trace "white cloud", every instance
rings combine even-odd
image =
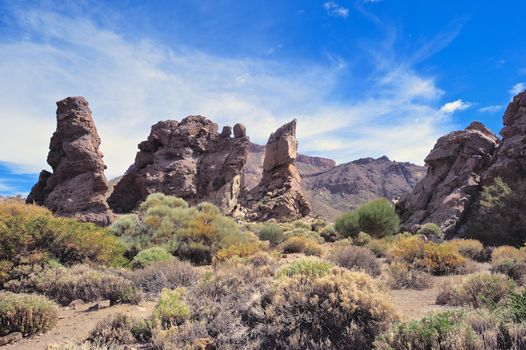
[[[460,111],[465,110],[471,107],[471,103],[463,101],[459,98],[458,100],[450,102],[444,104],[440,109],[443,113],[451,114],[457,111]]]
[[[329,15],[334,16],[342,17],[344,18],[348,17],[349,13],[349,9],[345,7],[338,4],[338,3],[331,1],[327,1],[329,2],[325,2],[323,6]]]
[[[514,96],[526,90],[526,84],[521,82],[516,84],[515,84],[509,91],[512,96]]]
[[[484,113],[493,113],[501,111],[503,107],[503,105],[489,105],[491,106],[487,106],[479,108],[478,111]]]
[[[0,160],[25,165],[35,172],[48,167],[45,163],[50,137],[55,127],[55,102],[67,96],[82,95],[88,99],[100,135],[109,178],[122,174],[134,160],[138,143],[146,138],[153,123],[166,119],[181,119],[190,114],[204,114],[221,126],[243,122],[254,142],[264,143],[270,133],[286,121],[299,118],[298,135],[301,151],[328,157],[343,162],[367,156],[387,155],[392,159],[421,163],[439,136],[449,129],[449,113],[436,107],[442,92],[431,78],[423,77],[403,65],[383,68],[372,80],[371,92],[360,100],[352,102],[333,102],[331,94],[337,87],[341,67],[312,65],[298,66],[246,58],[232,59],[210,55],[187,47],[169,47],[156,41],[127,39],[115,32],[98,26],[87,18],[69,18],[52,13],[27,11],[18,19],[24,22],[28,40],[0,42],[0,75],[2,79],[0,86],[0,119],[2,123],[0,138],[7,147],[0,148]]]

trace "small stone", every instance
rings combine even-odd
[[[18,332],[13,332],[15,333],[12,333],[2,337],[0,337],[0,346],[9,345],[9,344],[13,344],[23,339],[22,333]]]

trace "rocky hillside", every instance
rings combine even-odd
[[[296,160],[296,165],[302,177],[302,187],[309,199],[312,207],[312,214],[321,216],[332,220],[343,211],[350,210],[367,201],[380,197],[393,199],[412,191],[418,181],[424,177],[426,171],[424,167],[412,164],[393,161],[386,157],[376,159],[370,158],[364,158],[336,166],[335,161],[329,159],[304,155],[299,154]],[[257,184],[261,176],[265,147],[255,144],[250,144],[248,159],[245,171],[245,178],[247,187],[251,188]]]

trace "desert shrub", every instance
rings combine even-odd
[[[413,269],[405,263],[401,262],[394,262],[389,264],[387,268],[387,283],[391,289],[413,289],[420,290],[425,289],[430,287],[432,283],[430,275],[425,272],[415,269]]]
[[[219,262],[225,261],[235,257],[245,258],[253,255],[260,251],[265,249],[265,245],[259,241],[252,241],[250,242],[239,243],[222,249],[218,251],[215,257],[216,261]]]
[[[319,231],[320,236],[322,237],[325,242],[333,242],[337,240],[338,238],[338,234],[336,230],[334,225],[331,224],[326,226]]]
[[[344,237],[354,237],[360,232],[359,215],[357,211],[343,213],[336,219],[335,224],[335,229],[338,233]]]
[[[502,245],[506,244],[514,246],[522,246],[526,240],[526,206],[524,199],[526,196],[526,181],[522,180],[516,182],[504,183],[501,178],[496,178],[493,184],[484,187],[481,193],[479,202],[471,221],[467,225],[467,233],[468,237],[477,239],[486,244],[498,245]]]
[[[133,258],[132,263],[133,268],[144,268],[156,262],[172,259],[173,257],[167,250],[161,247],[153,247],[144,250],[140,252]]]
[[[270,223],[264,226],[260,229],[258,235],[260,240],[264,240],[269,241],[272,246],[275,246],[282,242],[285,239],[283,230],[279,225]]]
[[[374,338],[382,332],[386,331],[393,321],[397,320],[397,315],[388,297],[380,291],[372,278],[365,273],[344,271],[340,273],[332,273],[315,279],[305,279],[300,276],[284,279],[277,287],[269,304],[266,308],[266,324],[261,331],[261,349],[371,349]]]
[[[173,290],[167,289],[162,290],[157,304],[152,315],[154,318],[159,320],[163,328],[168,328],[171,326],[181,324],[190,317],[190,311],[189,307],[184,300],[184,296],[186,292],[186,288],[177,288]]]
[[[324,240],[321,237],[318,232],[309,229],[301,228],[292,228],[294,229],[284,231],[284,235],[285,239],[287,239],[293,237],[299,237],[314,241],[319,243],[323,243]]]
[[[299,259],[282,267],[277,271],[276,276],[278,278],[300,276],[310,279],[321,277],[329,274],[334,266],[332,263],[323,260],[311,258],[306,258],[302,259]]]
[[[99,227],[93,224],[79,222],[73,219],[53,217],[49,210],[33,205],[27,205],[17,199],[0,200],[0,254],[0,279],[0,284],[9,279],[9,268],[20,265],[43,264],[47,261],[54,260],[64,264],[71,264],[89,261],[103,264],[116,265],[124,263],[123,253],[124,247],[119,243],[118,239],[109,234],[107,229]]]
[[[133,274],[133,281],[136,286],[146,293],[155,295],[161,292],[163,288],[174,289],[180,287],[187,287],[197,282],[200,276],[199,270],[188,262],[175,259],[171,259],[171,260],[155,263],[143,269],[135,270]]]
[[[443,241],[444,237],[444,234],[441,228],[437,225],[433,223],[425,223],[417,232],[417,234],[422,235],[426,237],[430,240],[434,242],[438,242]]]
[[[312,226],[311,224],[306,222],[302,220],[296,220],[292,222],[292,224],[295,228],[299,228],[307,230],[312,230]]]
[[[522,289],[521,291],[516,292],[512,292],[507,296],[506,301],[506,310],[515,322],[526,322],[526,289]]]
[[[375,239],[373,238],[367,243],[366,247],[372,251],[377,257],[386,257],[390,248],[392,244],[392,240],[390,240],[386,238],[379,239]]]
[[[315,256],[319,257],[323,255],[323,248],[317,243],[313,241],[309,240],[306,243],[303,253],[308,256]]]
[[[357,236],[353,239],[353,244],[361,247],[366,246],[370,243],[371,239],[372,239],[370,235],[364,232],[359,232]]]
[[[141,293],[133,284],[133,282],[118,271],[106,268],[93,268],[87,265],[76,265],[69,268],[60,267],[45,269],[38,273],[32,274],[26,279],[7,284],[6,288],[16,291],[37,292],[45,295],[63,305],[67,305],[74,300],[80,299],[86,302],[101,300],[110,300],[111,304],[120,303],[138,303],[141,298]]]
[[[463,256],[475,260],[480,260],[483,252],[484,247],[480,241],[473,239],[454,239],[443,243],[447,246],[451,246],[459,252]]]
[[[188,208],[188,205],[183,199],[172,196],[168,196],[161,193],[154,193],[149,195],[145,201],[140,205],[140,210],[144,212],[151,208],[159,207],[163,206],[171,208]]]
[[[115,344],[134,344],[141,340],[139,337],[140,333],[138,331],[140,323],[137,319],[122,313],[118,313],[107,316],[109,317],[100,321],[90,333],[87,339],[89,342],[101,345],[106,344],[110,345]]]
[[[307,244],[308,240],[302,237],[290,237],[284,242],[283,242],[281,247],[283,252],[286,253],[301,253],[304,251]]]
[[[463,318],[463,314],[458,312],[444,311],[424,318],[420,320],[409,321],[397,324],[387,332],[379,337],[375,343],[375,348],[381,350],[393,350],[420,349],[425,350],[444,349],[442,346],[445,342],[450,332],[459,325]]]
[[[419,236],[406,236],[398,235],[389,250],[388,254],[391,260],[398,260],[433,274],[436,275],[441,275],[453,273],[461,273],[465,271],[466,265],[466,261],[464,257],[458,253],[456,247],[445,244],[439,244],[431,242],[426,242]]]
[[[48,331],[54,327],[58,319],[58,310],[56,304],[52,302],[43,296],[27,294],[17,294],[9,292],[0,292],[0,337],[13,332],[20,332],[25,336],[27,336]]]
[[[346,247],[336,247],[330,251],[328,259],[337,265],[350,269],[355,269],[362,270],[374,276],[378,276],[381,271],[380,266],[373,252],[366,248],[353,246],[348,246]]]
[[[374,200],[361,206],[357,209],[359,216],[359,222],[360,230],[367,233],[376,238],[380,238],[393,233],[398,229],[399,223],[399,219],[392,204],[385,198]]]
[[[270,255],[266,252],[257,252],[257,253],[249,257],[246,261],[246,263],[255,267],[269,266],[275,264],[276,260]]]
[[[125,346],[117,345],[113,345],[95,344],[88,342],[86,342],[81,344],[71,343],[53,346],[48,346],[48,350],[125,350],[126,348]]]
[[[311,224],[311,229],[314,231],[319,232],[329,225],[328,224],[324,219],[318,218]]]
[[[445,304],[455,306],[469,306],[474,308],[487,307],[495,307],[499,301],[512,292],[516,288],[516,284],[508,277],[504,275],[482,273],[478,273],[467,278],[460,284],[453,286],[444,285],[437,299],[437,304]]]
[[[519,250],[519,249],[509,246],[502,246],[497,248],[492,252],[491,263],[491,270],[492,272],[505,274],[522,284],[526,276],[526,250],[523,248]]]

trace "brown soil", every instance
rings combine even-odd
[[[86,311],[91,306],[95,304],[93,303],[84,305],[77,310],[72,310],[68,308],[61,308],[59,312],[59,320],[55,328],[49,332],[29,338],[24,339],[16,344],[1,347],[2,350],[45,350],[51,344],[57,344],[59,345],[71,343],[78,343],[84,341],[88,336],[90,332],[96,325],[100,321],[104,319],[108,316],[119,312],[131,315],[135,317],[145,317],[150,315],[155,304],[154,302],[144,302],[139,305],[132,305],[126,304],[109,307],[103,307],[95,311]]]

